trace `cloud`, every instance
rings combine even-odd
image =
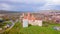
[[[56,9],[54,10],[59,9],[60,9],[59,6],[60,8],[60,0],[0,0],[0,9],[9,10],[14,10],[27,11],[33,11],[44,10],[48,10],[53,9],[51,10]]]
[[[59,10],[60,8],[60,0],[46,0],[46,4],[41,7],[38,7],[37,11],[38,10]]]
[[[0,3],[0,10],[11,10],[12,8],[9,4],[5,3]]]
[[[44,0],[0,0],[1,1],[9,2],[16,3],[21,3],[32,4],[37,4],[44,3],[46,1]]]
[[[59,5],[60,4],[60,0],[46,0],[47,3],[55,5]]]
[[[33,4],[37,4],[44,3],[55,4],[60,4],[60,0],[0,0],[1,1],[9,2],[18,3],[22,3]]]

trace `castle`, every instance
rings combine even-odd
[[[28,26],[28,24],[34,25],[35,27],[35,25],[42,26],[42,19],[38,18],[35,18],[35,16],[30,14],[31,13],[27,13],[27,14],[26,16],[23,12],[23,17],[22,22],[23,20],[23,26],[26,26],[24,25]]]

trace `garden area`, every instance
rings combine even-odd
[[[3,33],[1,34],[60,34],[60,31],[55,30],[53,27],[56,26],[60,26],[60,24],[49,24],[51,23],[47,24],[46,23],[45,21],[44,24],[46,24],[41,27],[39,26],[34,26],[30,25],[29,27],[23,28],[20,22],[17,22],[11,30],[7,31],[6,31]]]
[[[5,21],[2,23],[0,23],[0,33],[4,32],[6,30],[11,27],[12,23],[9,21]]]
[[[0,33],[6,32],[5,31],[10,29],[13,24],[13,21],[11,20],[5,20],[2,18],[0,18]]]

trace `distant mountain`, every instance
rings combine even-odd
[[[16,11],[10,11],[4,10],[0,10],[0,14],[11,13],[20,13]]]
[[[34,11],[37,13],[43,13],[54,12],[60,12],[60,10],[41,10],[39,11]]]
[[[34,11],[10,11],[4,10],[0,10],[0,14],[12,13],[29,13],[27,12],[34,13],[44,13],[55,12],[60,12],[60,10],[46,10]]]

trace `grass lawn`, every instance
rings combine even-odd
[[[60,24],[56,24],[50,25],[47,27],[41,26],[43,27],[37,26],[30,26],[26,28],[22,28],[21,23],[17,22],[19,23],[16,23],[14,27],[9,31],[2,34],[60,34],[60,31],[57,31],[52,28],[54,26],[60,26]]]

